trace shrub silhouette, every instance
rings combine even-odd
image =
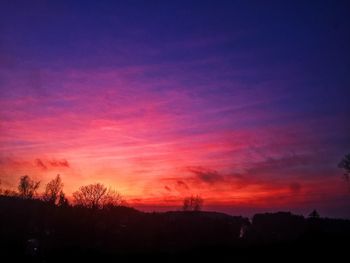
[[[186,197],[183,202],[183,211],[200,211],[202,208],[204,201],[201,197],[197,195],[198,196],[194,196]]]

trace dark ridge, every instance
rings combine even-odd
[[[43,201],[0,196],[0,252],[3,258],[9,258],[14,262],[57,262],[75,260],[91,262],[103,260],[128,262],[132,260],[139,261],[152,259],[164,262],[175,262],[191,260],[227,260],[260,257],[275,257],[277,260],[279,255],[289,255],[288,258],[301,257],[331,256],[333,259],[346,253],[350,234],[350,220],[345,220],[314,217],[307,218],[287,212],[256,214],[251,222],[246,218],[239,216],[231,216],[223,213],[199,211],[191,212],[174,211],[162,213],[149,213],[141,212],[133,208],[121,206],[102,209],[92,209],[68,206],[60,207],[43,202]]]

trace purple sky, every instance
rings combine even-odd
[[[68,195],[82,184],[100,182],[115,188],[122,193],[127,201],[140,207],[178,207],[185,195],[198,194],[203,197],[207,208],[234,213],[268,210],[289,210],[304,214],[316,207],[322,215],[350,217],[350,194],[337,165],[342,157],[350,151],[350,48],[350,5],[344,1],[110,1],[0,1],[0,177],[4,187],[14,188],[20,176],[27,174],[45,183],[60,172],[65,184],[65,189]]]

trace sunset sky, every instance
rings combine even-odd
[[[41,191],[46,183],[57,174],[61,175],[67,196],[82,185],[99,182],[118,190],[131,205],[148,210],[175,209],[180,206],[182,198],[193,194],[203,196],[206,209],[241,214],[259,211],[288,210],[298,213],[306,213],[317,208],[321,215],[350,217],[350,192],[337,165],[343,156],[350,151],[350,7],[347,1],[238,1],[13,1],[1,0],[0,5],[0,177],[3,188],[16,188],[19,177],[26,174],[42,182]]]

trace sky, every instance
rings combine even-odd
[[[0,175],[2,187],[15,189],[20,176],[26,174],[41,182],[41,192],[49,180],[60,174],[68,197],[82,185],[99,182],[120,192],[129,204],[145,210],[178,209],[186,196],[199,195],[204,199],[204,209],[221,211],[233,214],[250,214],[255,212],[283,210],[306,214],[316,208],[323,216],[350,217],[350,192],[337,165],[345,154],[350,153],[350,15],[350,5],[345,1],[79,1],[16,1],[2,0],[0,4]]]

